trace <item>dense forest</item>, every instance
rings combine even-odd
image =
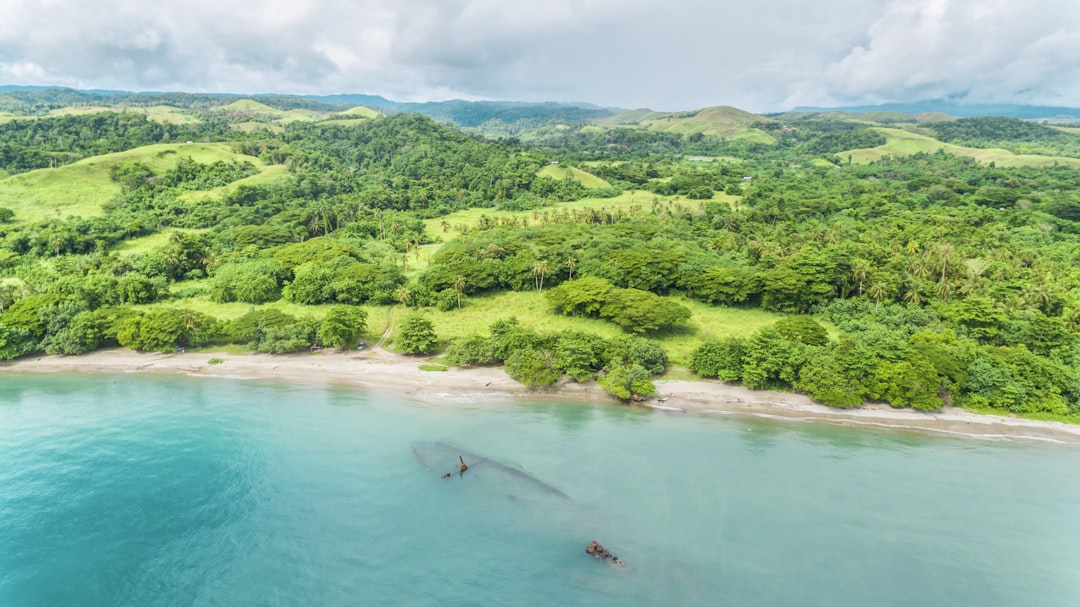
[[[0,360],[38,353],[75,354],[117,345],[152,351],[230,344],[269,353],[347,346],[384,329],[372,320],[393,317],[393,347],[408,354],[440,353],[448,365],[501,365],[528,386],[596,379],[615,396],[629,400],[653,394],[651,379],[678,365],[698,375],[760,388],[798,390],[830,406],[853,407],[871,399],[929,411],[952,405],[1080,421],[1080,169],[1066,165],[1004,168],[938,151],[853,165],[844,152],[885,143],[871,125],[840,120],[763,121],[754,126],[776,142],[627,128],[575,127],[532,139],[485,139],[417,114],[401,113],[344,124],[298,120],[278,129],[236,130],[221,116],[183,125],[158,123],[138,115],[105,112],[0,123],[0,167],[18,179],[97,155],[171,142],[229,142],[229,158],[204,162],[178,154],[174,162],[118,155],[104,176],[118,192],[93,213],[27,216],[25,207],[0,208]],[[941,141],[1073,155],[1076,134],[1011,118],[975,118],[934,124]],[[547,316],[526,323],[530,311],[508,308],[500,317],[466,321],[470,307],[513,294],[533,294]],[[747,332],[733,322],[705,324],[698,317],[752,312],[772,319]]]

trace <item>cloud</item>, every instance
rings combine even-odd
[[[8,0],[0,27],[0,77],[12,83],[127,89],[233,92],[376,93],[398,99],[481,98],[590,101],[602,104],[676,110],[725,103],[763,112],[803,104],[859,103],[945,96],[1079,105],[1080,5],[1073,0],[1030,0],[1024,4],[995,0],[830,0],[813,4],[797,0],[738,0],[715,4],[691,0],[318,0],[193,0],[157,3],[128,0]]]
[[[889,4],[882,16],[869,27],[867,43],[853,47],[845,57],[825,67],[825,86],[837,100],[909,98],[966,97],[981,101],[1019,101],[1080,103],[1075,56],[1080,56],[1080,5],[1072,0],[1043,0],[1034,4],[983,0],[908,0]]]

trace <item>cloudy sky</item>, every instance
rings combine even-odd
[[[729,104],[755,111],[776,111],[800,105],[844,105],[952,97],[977,102],[1013,102],[1080,106],[1080,0],[587,0],[140,0],[2,0],[0,26],[0,84],[55,85],[133,90],[258,93],[371,93],[399,100],[488,99],[587,101],[603,105],[676,110]]]

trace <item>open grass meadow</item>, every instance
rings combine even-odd
[[[418,310],[397,308],[394,314],[395,331],[399,322],[409,314],[423,314],[431,318],[441,342],[448,343],[458,338],[474,334],[489,335],[488,328],[494,321],[512,316],[516,317],[521,325],[543,332],[557,332],[575,330],[595,334],[605,338],[611,338],[626,334],[621,328],[603,319],[566,316],[554,312],[540,293],[530,292],[506,292],[490,295],[463,298],[463,307],[446,312],[428,308]],[[706,340],[735,336],[745,337],[785,316],[756,309],[728,308],[714,306],[680,298],[675,299],[690,308],[692,315],[687,323],[670,331],[647,335],[659,342],[668,354],[673,364],[686,366],[692,352]]]
[[[616,325],[603,319],[566,316],[554,312],[542,295],[534,291],[522,292],[508,292],[463,298],[463,308],[444,312],[433,308],[406,308],[400,305],[366,305],[361,307],[368,313],[367,329],[361,338],[373,344],[378,341],[387,328],[391,327],[391,337],[386,347],[393,352],[392,344],[402,321],[410,315],[421,314],[431,319],[441,343],[445,345],[458,338],[476,334],[489,335],[489,326],[497,320],[515,316],[521,325],[542,332],[582,331],[610,339],[627,333]],[[719,307],[681,298],[674,298],[692,310],[691,318],[685,324],[670,331],[646,335],[659,342],[668,354],[673,365],[686,366],[693,351],[705,341],[733,336],[748,337],[759,329],[772,324],[786,315],[752,309]],[[174,284],[170,289],[176,297],[168,301],[132,307],[143,311],[159,308],[187,309],[206,314],[225,321],[237,318],[255,309],[277,309],[294,316],[321,319],[332,305],[307,306],[280,300],[266,304],[220,303],[211,301],[205,292],[209,285],[206,279],[184,281]]]
[[[55,109],[49,112],[47,116],[80,115],[109,112],[141,114],[153,121],[168,124],[192,124],[200,121],[196,116],[179,108],[163,105],[145,107],[133,106],[72,106]]]
[[[147,254],[159,249],[167,244],[174,233],[192,234],[203,233],[209,231],[208,229],[171,228],[157,233],[142,237],[128,239],[118,244],[113,251],[122,255],[130,256]]]
[[[994,162],[997,166],[1004,167],[1065,165],[1080,168],[1080,159],[1055,156],[1033,155],[1019,155],[1004,149],[990,148],[986,149],[965,147],[946,143],[929,136],[892,128],[877,128],[886,138],[886,143],[878,147],[852,150],[836,154],[845,160],[849,155],[852,161],[858,163],[866,163],[882,159],[887,156],[899,157],[912,155],[918,153],[934,153],[941,150],[954,155],[971,157],[982,163]]]
[[[554,165],[546,165],[538,171],[538,175],[550,177],[558,180],[571,179],[588,188],[603,188],[610,187],[609,183],[603,179],[580,169],[572,167],[565,167]]]
[[[769,144],[775,143],[776,139],[764,131],[749,126],[754,123],[763,120],[761,116],[735,108],[726,106],[716,106],[690,112],[660,113],[647,110],[630,110],[596,121],[596,128],[628,126],[688,135],[697,133],[724,138],[737,138],[760,143]]]
[[[73,215],[87,217],[100,215],[104,203],[121,193],[121,187],[109,177],[111,169],[123,163],[142,162],[158,175],[173,167],[182,158],[188,157],[201,163],[211,163],[219,160],[227,162],[247,160],[260,169],[260,173],[217,190],[225,191],[242,183],[252,183],[284,177],[285,168],[280,166],[267,166],[258,158],[237,154],[229,143],[177,143],[145,146],[125,151],[95,156],[56,168],[35,170],[0,179],[0,206],[12,209],[15,213],[14,222],[36,221],[50,217],[65,217]],[[193,196],[210,195],[214,193],[192,192]]]
[[[633,207],[640,207],[640,212],[651,213],[653,202],[659,202],[666,207],[667,203],[678,204],[695,210],[702,201],[688,199],[678,196],[661,196],[648,191],[628,190],[617,196],[609,198],[587,198],[576,201],[556,203],[548,207],[524,211],[506,211],[489,208],[476,208],[453,212],[447,215],[425,221],[426,226],[425,233],[430,240],[437,242],[445,242],[479,225],[481,216],[486,216],[498,222],[515,218],[528,221],[530,225],[537,224],[544,212],[590,209],[597,210],[617,208],[628,210]],[[712,200],[730,203],[737,201],[741,198],[717,191]]]

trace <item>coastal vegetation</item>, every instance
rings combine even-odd
[[[224,103],[200,98],[155,116],[186,115],[180,122],[133,111],[26,111],[0,125],[0,356],[76,354],[118,345],[151,352],[231,344],[266,354],[347,347],[386,335],[388,350],[414,355],[440,354],[449,366],[499,365],[527,387],[594,380],[620,400],[653,396],[652,379],[676,367],[704,377],[762,388],[801,391],[829,406],[855,407],[871,399],[926,411],[956,405],[1015,414],[1080,420],[1080,135],[1065,129],[1005,118],[921,121],[890,114],[888,122],[811,115],[762,117],[723,107],[675,115],[640,113],[598,118],[587,113],[563,129],[541,120],[532,136],[489,139],[414,113],[387,114],[285,99]]]

